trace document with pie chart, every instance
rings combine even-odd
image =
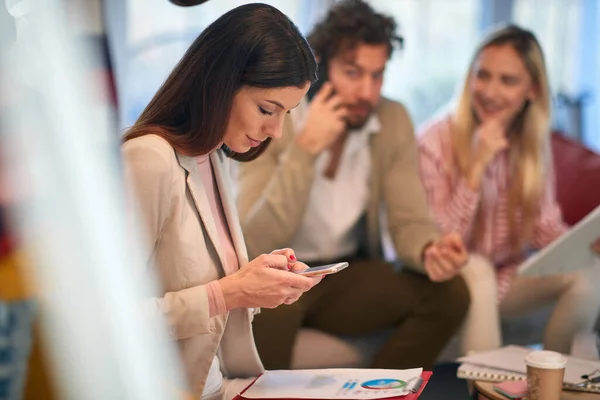
[[[243,394],[243,398],[248,399],[376,399],[405,396],[415,393],[421,385],[422,368],[404,370],[378,369],[327,369],[305,370],[287,370],[267,371],[256,380]]]

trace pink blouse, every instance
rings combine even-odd
[[[198,167],[209,203],[218,233],[219,247],[218,252],[223,255],[224,263],[223,267],[226,275],[230,275],[239,269],[238,259],[235,251],[223,208],[213,169],[208,155],[196,157]],[[207,291],[209,299],[209,312],[211,317],[227,313],[227,309],[221,287],[218,281],[213,281],[207,284]]]

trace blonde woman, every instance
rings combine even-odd
[[[426,125],[419,138],[420,167],[429,202],[437,222],[444,232],[460,232],[473,257],[463,273],[471,295],[471,304],[462,339],[462,351],[484,350],[501,346],[500,318],[521,315],[551,303],[556,304],[544,335],[544,348],[570,353],[575,334],[592,332],[600,307],[600,291],[594,288],[600,283],[600,267],[587,266],[573,273],[532,278],[516,276],[516,269],[528,250],[542,248],[567,231],[555,198],[552,165],[549,152],[550,128],[550,92],[542,51],[538,42],[532,33],[515,26],[508,26],[493,32],[486,37],[476,51],[459,98],[451,113]]]

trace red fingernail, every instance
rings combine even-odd
[[[291,270],[292,267],[288,264],[287,267],[288,270]]]
[[[289,258],[293,261],[297,260],[295,259],[297,258],[293,255],[290,255]]]

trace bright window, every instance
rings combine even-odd
[[[514,0],[513,21],[517,24],[534,32],[541,44],[544,51],[553,91],[571,93],[577,89],[575,77],[577,73],[578,63],[578,43],[580,36],[580,17],[582,9],[582,0],[545,0],[541,2],[537,0]]]
[[[111,38],[113,42],[122,40],[125,46],[116,46],[125,54],[119,54],[123,61],[117,67],[117,72],[121,77],[119,90],[121,114],[120,126],[124,127],[133,124],[143,109],[189,46],[205,27],[224,13],[238,6],[253,1],[233,0],[213,0],[199,6],[189,7],[178,7],[165,0],[109,0],[118,2],[125,1],[126,16],[124,22],[124,38]],[[303,16],[303,4],[306,0],[263,0],[262,2],[275,6],[297,23]]]
[[[540,42],[543,49],[552,90],[555,99],[553,111],[553,126],[571,136],[578,139],[582,139],[584,135],[583,118],[585,95],[582,91],[581,84],[578,73],[583,58],[579,55],[581,35],[582,31],[580,26],[582,21],[583,4],[582,0],[545,0],[542,7],[540,0],[515,0],[513,7],[513,21],[517,24],[532,31]]]
[[[451,99],[457,86],[463,80],[479,36],[479,0],[369,0],[375,9],[394,16],[399,26],[399,31],[405,39],[404,49],[396,52],[387,67],[383,93],[390,98],[401,101],[407,106],[416,124],[424,122]]]

